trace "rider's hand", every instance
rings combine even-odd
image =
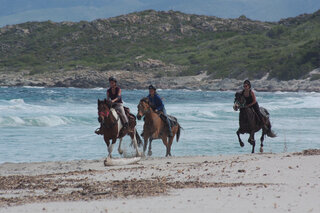
[[[155,112],[158,112],[157,108],[156,110],[155,108]]]

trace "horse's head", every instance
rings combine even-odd
[[[149,100],[146,96],[145,98],[142,98],[139,103],[137,107],[138,109],[138,111],[137,116],[138,120],[142,120],[141,119],[146,113],[150,111],[151,108],[149,104]]]
[[[242,93],[242,91],[238,91],[235,93],[234,106],[233,104],[233,108],[236,112],[239,108],[243,108],[245,106],[245,102],[246,102],[244,97]]]
[[[112,103],[108,100],[105,99],[100,101],[98,98],[98,121],[103,124],[104,122],[109,116]]]

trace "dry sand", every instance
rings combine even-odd
[[[187,157],[153,158],[146,158],[133,165],[110,167],[105,167],[102,160],[87,160],[64,162],[25,163],[6,163],[0,165],[0,212],[78,212],[137,212],[141,213],[154,212],[245,212],[309,212],[320,213],[320,150],[308,150],[300,153],[260,154]]]

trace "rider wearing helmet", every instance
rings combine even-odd
[[[166,110],[162,101],[160,97],[156,91],[156,88],[152,85],[151,85],[148,87],[149,91],[149,95],[147,96],[149,100],[150,105],[151,105],[155,112],[162,112],[163,114],[166,118],[167,123],[169,131],[169,137],[172,137],[173,135],[171,129],[171,124],[168,117],[166,113]]]
[[[246,102],[246,107],[250,107],[254,109],[254,110],[258,116],[261,122],[266,126],[264,118],[265,117],[261,114],[258,102],[256,101],[256,97],[254,92],[251,88],[251,82],[249,80],[245,80],[243,84],[243,89],[242,93],[245,98]]]
[[[109,80],[110,87],[107,91],[107,100],[111,100],[112,104],[113,103],[112,107],[117,111],[118,111],[121,119],[124,125],[124,129],[128,127],[128,119],[125,113],[125,111],[123,105],[121,94],[121,90],[120,87],[117,86],[117,82],[116,78],[112,77],[110,77]]]
[[[121,89],[117,86],[117,82],[116,78],[112,77],[110,77],[109,80],[110,87],[107,91],[107,100],[111,100],[112,104],[112,106],[116,111],[120,112],[119,116],[123,124],[123,127],[124,129],[128,128],[128,119],[125,113],[121,96]],[[95,133],[99,135],[99,134],[103,134],[101,126],[96,131],[95,129]]]

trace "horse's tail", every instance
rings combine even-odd
[[[271,125],[269,120],[267,127],[268,125],[267,136],[273,138],[277,136],[271,129]]]
[[[178,142],[180,137],[181,129],[183,129],[178,122],[178,129],[176,137],[176,141]]]
[[[135,135],[136,133],[136,138],[138,146],[140,147],[142,144],[142,140],[137,130],[134,132],[136,132]]]

